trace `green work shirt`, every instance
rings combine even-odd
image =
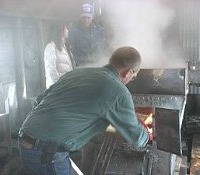
[[[132,97],[126,86],[120,82],[119,76],[116,70],[111,65],[107,65],[99,68],[80,68],[73,71],[69,72],[64,75],[42,95],[38,98],[39,102],[30,113],[27,117],[22,126],[25,133],[34,137],[44,140],[48,140],[55,141],[60,144],[64,144],[70,151],[78,150],[91,140],[94,137],[99,134],[104,132],[110,123],[122,135],[125,140],[136,147],[145,146],[149,138],[147,130],[144,127],[138,120],[135,113]]]

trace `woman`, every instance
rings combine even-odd
[[[51,42],[47,44],[44,53],[45,75],[46,77],[46,88],[48,88],[58,80],[61,76],[67,72],[71,71],[74,67],[73,60],[71,56],[71,54],[68,50],[65,45],[66,40],[68,37],[68,30],[65,24],[61,23],[54,25],[51,29],[50,35],[51,37]]]

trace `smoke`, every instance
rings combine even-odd
[[[171,68],[176,67],[184,67],[184,61],[179,52],[178,46],[174,43],[166,40],[167,37],[165,32],[172,23],[175,17],[175,13],[174,9],[161,3],[157,0],[153,0],[149,1],[145,0],[120,0],[116,1],[110,0],[101,5],[106,10],[106,20],[109,25],[109,30],[112,37],[110,43],[112,48],[117,48],[122,46],[129,45],[135,47],[140,53],[142,57],[142,67],[147,68],[158,68],[167,67]],[[165,41],[169,44],[166,46]]]

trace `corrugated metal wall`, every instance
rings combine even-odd
[[[199,24],[200,17],[200,13],[199,9],[200,5],[200,1],[196,0],[189,0],[191,1],[185,0],[180,0],[179,11],[179,25],[180,37],[184,54],[188,63],[188,68],[189,68],[188,72],[189,90],[189,94],[200,94],[200,75],[199,77],[200,69],[200,59],[199,54],[200,48],[199,43],[200,45],[200,33],[199,35],[200,27],[200,22]]]
[[[180,37],[182,41],[182,46],[186,56],[186,59],[192,63],[190,64],[195,64],[199,62],[200,61],[199,56],[199,8],[200,2],[197,0],[189,0],[191,1],[185,0],[180,0],[179,13],[179,25]]]

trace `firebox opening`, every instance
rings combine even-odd
[[[152,123],[153,121],[153,117],[155,113],[155,108],[149,107],[136,107],[135,110],[137,116],[139,120],[143,121],[144,123],[147,119],[149,121],[150,119]]]

